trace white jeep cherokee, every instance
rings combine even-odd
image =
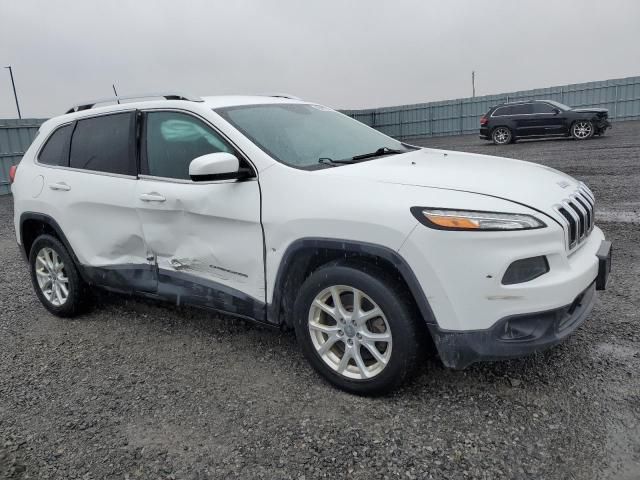
[[[395,140],[329,108],[287,97],[236,96],[196,98],[175,94],[96,108],[96,102],[75,107],[64,115],[47,121],[12,176],[17,240],[28,260],[36,294],[48,311],[64,317],[79,313],[91,286],[208,308],[271,325],[293,327],[303,352],[312,365],[333,384],[357,394],[387,391],[410,375],[426,342],[432,340],[445,366],[461,369],[473,362],[524,355],[556,344],[582,324],[595,301],[595,289],[604,289],[610,266],[610,245],[594,222],[594,196],[584,184],[549,167],[508,159],[415,147]]]

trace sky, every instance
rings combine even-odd
[[[336,108],[366,108],[424,102],[472,96],[471,71],[476,71],[476,95],[640,75],[640,0],[386,0],[41,0],[0,0],[0,66],[12,65],[21,109],[25,118],[54,116],[83,101],[111,96],[113,82],[121,95],[167,91],[204,95],[284,92]],[[17,118],[8,69],[0,69],[0,118]]]

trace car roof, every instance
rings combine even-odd
[[[104,114],[140,109],[170,107],[185,107],[203,105],[211,109],[236,106],[266,104],[305,104],[309,103],[292,96],[285,94],[255,95],[226,95],[195,97],[190,97],[172,94],[169,99],[163,97],[162,93],[152,95],[143,95],[135,97],[115,97],[83,103],[71,108],[67,113],[51,118],[41,125],[45,128],[73,121],[79,119]],[[139,100],[129,101],[130,98],[148,98],[145,100]],[[110,104],[96,106],[102,103]],[[115,103],[120,99],[122,103]]]

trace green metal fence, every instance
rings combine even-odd
[[[0,119],[0,196],[10,192],[9,177],[9,170],[11,166],[17,164],[35,137],[40,125],[46,120],[42,119]]]
[[[611,120],[616,121],[640,119],[640,77],[630,77],[621,79],[616,79],[513,92],[501,94],[400,106],[362,110],[348,110],[342,112],[391,136],[403,139],[413,139],[423,137],[477,133],[479,128],[479,118],[492,106],[500,103],[538,99],[549,99],[558,101],[573,107],[595,107],[608,108]]]

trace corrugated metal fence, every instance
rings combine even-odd
[[[393,137],[405,139],[412,139],[422,137],[477,133],[479,126],[479,117],[492,106],[501,103],[537,99],[552,99],[574,107],[603,107],[609,109],[611,119],[615,121],[640,119],[640,77],[630,77],[622,79],[617,79],[506,93],[502,94],[401,106],[362,110],[349,110],[343,112]],[[11,165],[17,164],[35,136],[43,119],[0,120],[0,195],[9,193],[8,173]]]
[[[640,119],[640,77],[629,77],[622,79],[616,79],[513,92],[501,94],[400,106],[362,110],[348,110],[344,113],[395,138],[408,139],[423,137],[476,133],[479,128],[479,118],[492,106],[500,103],[539,99],[555,100],[573,107],[594,107],[609,108],[610,119],[616,121]]]
[[[39,127],[44,121],[44,119],[14,119],[4,120],[0,119],[0,196],[10,192],[9,179],[9,170],[10,166],[17,164],[35,137]]]

